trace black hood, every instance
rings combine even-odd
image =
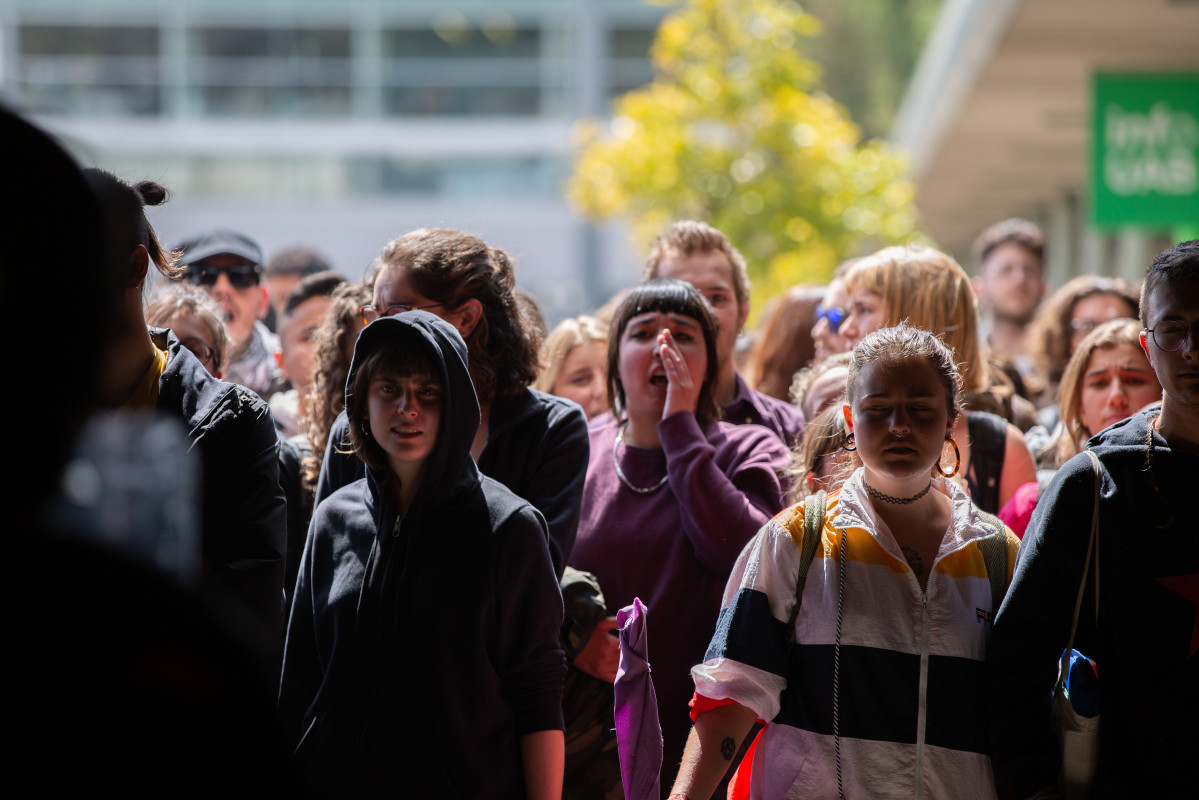
[[[1160,403],[1156,403],[1135,414],[1118,422],[1094,435],[1087,445],[1099,455],[1105,457],[1117,455],[1144,460],[1147,446],[1146,432],[1150,423],[1150,416],[1160,415],[1161,407]],[[1156,447],[1166,450],[1170,449],[1168,445],[1159,435]]]
[[[437,442],[418,494],[422,505],[449,495],[467,470],[472,477],[476,475],[470,453],[480,422],[480,406],[469,374],[466,344],[454,327],[430,312],[416,310],[389,317],[383,317],[367,325],[357,339],[346,386],[346,412],[352,417],[356,400],[349,391],[357,371],[366,358],[381,348],[407,348],[421,352],[439,370],[443,388],[443,405]]]

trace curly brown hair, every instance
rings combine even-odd
[[[315,487],[333,423],[344,408],[346,382],[352,358],[354,341],[362,326],[361,306],[370,302],[373,294],[373,280],[368,279],[361,282],[341,285],[333,292],[331,304],[321,325],[315,333],[314,380],[305,404],[308,419],[300,423],[306,428],[313,450],[313,456],[305,460],[303,478],[305,487],[311,489]]]
[[[1073,335],[1071,324],[1075,308],[1082,299],[1098,295],[1112,295],[1128,303],[1133,318],[1139,316],[1140,302],[1139,288],[1125,279],[1085,275],[1073,278],[1052,294],[1039,311],[1032,324],[1028,343],[1034,367],[1044,387],[1044,403],[1052,402],[1071,354]]]
[[[379,256],[380,268],[375,278],[376,283],[390,270],[403,270],[406,278],[421,295],[452,311],[474,298],[481,304],[483,312],[479,322],[466,338],[471,378],[480,401],[485,404],[497,397],[516,395],[527,388],[537,377],[542,334],[541,326],[528,305],[519,300],[512,261],[504,250],[491,247],[474,235],[448,229],[425,228],[412,231],[389,242]]]

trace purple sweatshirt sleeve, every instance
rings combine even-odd
[[[667,416],[658,424],[657,430],[666,456],[670,487],[678,501],[685,524],[684,529],[691,540],[698,559],[712,570],[727,574],[747,541],[784,506],[778,475],[786,466],[790,453],[777,436],[765,428],[749,425],[721,429],[710,442],[692,412],[684,411]],[[718,456],[725,465],[723,469],[717,462]]]

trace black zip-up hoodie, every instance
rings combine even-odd
[[[375,471],[333,493],[315,511],[299,573],[286,642],[279,705],[297,743],[296,758],[336,795],[501,798],[525,796],[519,737],[537,731],[563,728],[560,702],[565,660],[557,642],[563,609],[541,514],[500,484],[480,474],[469,453],[481,416],[469,375],[465,345],[453,327],[433,315],[416,311],[375,321],[358,338],[347,387],[366,356],[383,347],[420,349],[439,370],[444,391],[440,430],[421,485],[405,516]],[[347,407],[362,401],[347,395]]]
[[[1087,443],[1104,466],[1099,514],[1099,587],[1098,626],[1092,573],[1081,609],[1074,648],[1097,662],[1101,713],[1101,748],[1094,797],[1178,796],[1181,783],[1193,786],[1192,763],[1199,750],[1199,471],[1199,456],[1174,449],[1155,431],[1151,473],[1145,469],[1153,407],[1105,429]],[[997,777],[1020,799],[1056,782],[1061,753],[1050,727],[1050,696],[1057,673],[1057,660],[1066,646],[1090,536],[1094,490],[1093,462],[1082,453],[1062,466],[1041,498],[1022,543],[1012,583],[996,620],[988,652],[992,736]]]

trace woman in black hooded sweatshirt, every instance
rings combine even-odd
[[[541,514],[500,484],[480,474],[469,452],[481,417],[470,375],[465,344],[453,327],[430,313],[415,311],[374,321],[359,336],[347,383],[346,402],[351,447],[367,466],[367,476],[335,491],[315,512],[303,556],[286,641],[279,704],[297,742],[296,757],[333,794],[349,796],[409,796],[481,798],[558,797],[563,759],[561,700],[564,658],[558,642],[563,609]]]

